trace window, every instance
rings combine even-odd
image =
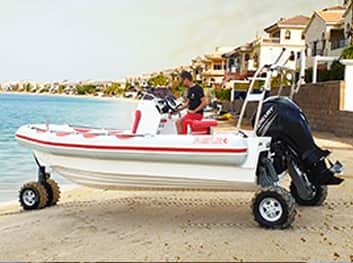
[[[228,58],[227,62],[228,68],[226,68],[227,71],[231,71],[231,68],[234,66],[235,62],[233,58]]]
[[[253,59],[254,59],[254,67],[257,68],[259,64],[259,60],[258,62],[259,58],[258,56],[255,52]]]
[[[305,40],[305,36],[304,32],[302,32],[301,37],[302,40]]]
[[[216,70],[222,70],[222,65],[220,64],[214,64],[214,65],[213,69]]]
[[[285,33],[285,38],[286,40],[290,40],[291,38],[291,33],[288,29]]]
[[[318,42],[316,40],[313,44],[312,52],[312,56],[316,56],[317,54],[317,46]]]
[[[326,44],[326,40],[323,39],[322,42],[322,49],[320,53],[320,55],[322,55],[323,56],[325,52]]]
[[[346,36],[348,39],[351,35],[352,34],[351,25],[348,23],[346,27]]]
[[[245,54],[245,61],[248,61],[250,59],[250,55],[249,54]]]

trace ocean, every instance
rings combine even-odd
[[[31,151],[18,145],[15,139],[16,130],[21,126],[26,124],[43,123],[46,121],[57,124],[70,124],[121,129],[130,129],[133,113],[136,107],[136,103],[125,101],[118,101],[94,98],[36,95],[0,93],[0,203],[12,201],[18,199],[18,191],[24,183],[37,180],[37,169]],[[53,178],[60,184],[63,189],[67,189],[75,186],[73,183],[53,173]]]

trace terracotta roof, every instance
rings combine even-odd
[[[277,23],[280,25],[291,25],[306,26],[310,19],[311,18],[306,16],[300,15],[298,16],[296,16],[286,19],[281,20]]]
[[[305,27],[308,23],[310,19],[311,18],[306,16],[300,15],[285,19],[287,18],[280,18],[278,21],[273,24],[269,26],[264,29],[265,32],[269,33],[275,30],[278,30],[279,27],[289,27],[291,26],[305,28]]]
[[[234,54],[239,52],[240,51],[247,51],[253,47],[253,43],[257,40],[254,40],[254,41],[246,43],[237,47],[232,50],[228,52],[223,54],[222,57],[224,58],[234,55]]]
[[[326,8],[315,12],[319,15],[320,19],[321,18],[327,23],[337,23],[342,21],[343,19],[343,15],[346,9],[342,6],[333,6],[335,7]]]

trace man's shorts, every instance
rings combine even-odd
[[[188,113],[182,117],[182,120],[183,134],[186,134],[186,127],[184,127],[184,125],[185,121],[190,120],[194,120],[201,121],[203,117],[203,114],[198,113],[192,114],[194,113]]]

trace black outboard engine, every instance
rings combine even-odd
[[[337,161],[334,165],[326,158],[331,152],[320,149],[315,143],[307,120],[301,109],[290,99],[283,97],[270,97],[264,101],[258,128],[256,132],[258,136],[267,136],[272,137],[271,148],[273,155],[273,162],[277,173],[280,174],[287,169],[298,189],[302,191],[302,196],[305,196],[305,190],[303,187],[313,186],[335,185],[339,184],[344,180],[334,176],[335,173],[341,173],[343,169],[342,165]]]

